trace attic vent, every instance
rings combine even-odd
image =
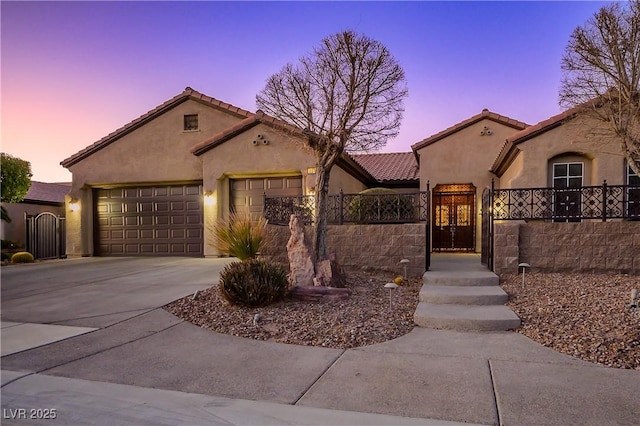
[[[194,130],[198,130],[198,115],[196,114],[192,114],[188,115],[184,115],[184,129],[185,131]]]

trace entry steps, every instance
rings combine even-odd
[[[423,285],[421,289],[419,303],[414,316],[414,323],[421,327],[462,331],[503,331],[518,328],[521,320],[505,304],[508,298],[507,294],[500,288],[498,276],[491,271],[475,269],[471,271],[461,270],[449,270],[427,271],[423,276]]]

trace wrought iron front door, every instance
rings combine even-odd
[[[475,192],[434,192],[433,233],[433,247],[435,251],[475,251]]]

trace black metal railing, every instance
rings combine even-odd
[[[492,220],[528,220],[579,221],[585,219],[599,219],[603,221],[610,219],[617,219],[640,220],[640,186],[616,185],[609,185],[605,182],[600,186],[585,186],[577,188],[541,188],[497,189],[493,190]]]
[[[428,192],[388,194],[345,194],[341,192],[337,194],[329,195],[327,205],[328,223],[333,224],[357,223],[364,224],[389,223],[407,223],[427,221],[429,215]],[[270,223],[283,225],[288,224],[291,214],[297,213],[306,224],[313,223],[315,211],[315,196],[310,196],[269,197],[265,195],[263,215]]]

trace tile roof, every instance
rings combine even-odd
[[[297,137],[305,137],[304,133],[301,129],[275,117],[266,114],[259,109],[255,114],[199,143],[191,148],[191,152],[195,155],[199,156],[208,151],[259,124],[263,124],[271,127],[277,130],[285,132]],[[336,163],[345,170],[363,182],[372,183],[376,182],[376,180],[367,169],[357,162],[353,157],[346,153],[343,154]]]
[[[403,152],[401,153],[385,153],[363,154],[352,154],[351,157],[374,177],[380,183],[395,181],[415,181],[419,180],[419,167],[413,152]]]
[[[448,136],[459,131],[484,119],[488,119],[493,121],[518,130],[525,129],[529,124],[492,112],[485,108],[482,112],[452,126],[421,141],[415,144],[411,147],[414,152],[447,137]]]
[[[70,183],[49,183],[34,181],[33,180],[23,202],[56,203],[64,203],[66,194],[69,193],[70,187]]]
[[[567,120],[574,117],[583,109],[592,105],[592,102],[583,104],[567,110],[517,132],[507,138],[506,142],[493,164],[490,171],[500,177],[506,170],[516,157],[520,151],[516,146],[522,143],[537,136],[561,125]]]
[[[67,168],[87,157],[143,125],[162,114],[188,100],[193,100],[223,111],[227,112],[240,118],[254,116],[251,112],[213,98],[196,91],[187,86],[184,91],[129,123],[118,129],[63,161],[59,164]]]
[[[206,152],[261,123],[276,129],[287,132],[295,136],[301,137],[305,135],[300,129],[274,117],[270,116],[259,110],[257,112],[234,125],[210,137],[192,147],[191,152],[198,156]]]

